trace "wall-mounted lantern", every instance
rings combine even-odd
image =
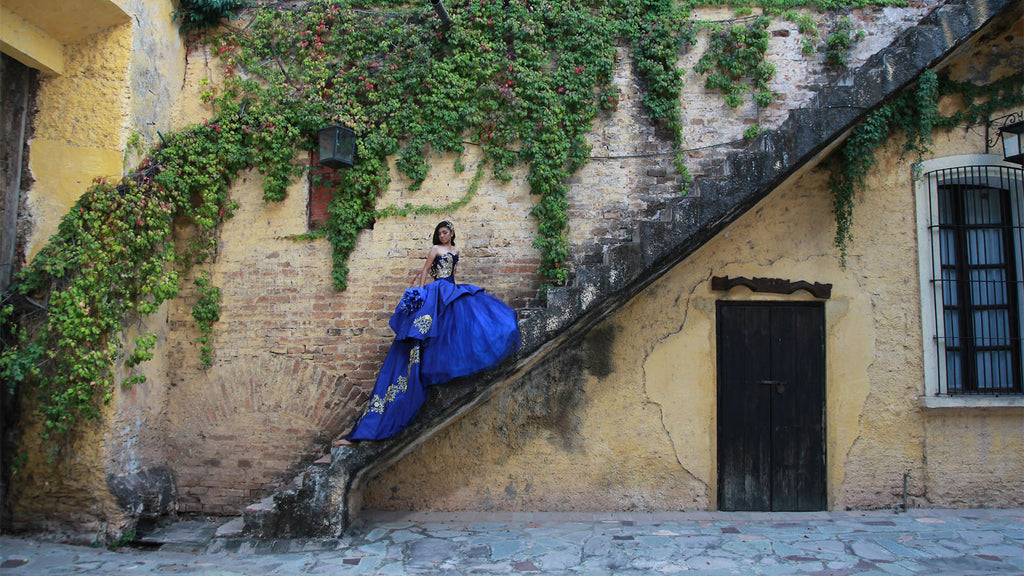
[[[990,118],[985,125],[986,137],[986,153],[996,146],[997,140],[1001,140],[1003,149],[1003,156],[1005,161],[1024,166],[1024,116],[1024,110],[995,118]],[[997,133],[993,134],[992,127],[998,127]]]
[[[1015,163],[1024,166],[1024,120],[1002,126],[999,131],[1003,146],[1004,158],[1007,162]]]
[[[337,125],[333,125],[318,129],[319,155],[319,164],[325,166],[336,169],[353,166],[356,146],[356,136],[354,131],[350,128]]]

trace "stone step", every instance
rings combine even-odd
[[[244,536],[245,522],[243,517],[239,516],[232,519],[218,527],[215,533],[215,538],[238,538]]]

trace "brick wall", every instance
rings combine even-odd
[[[231,193],[242,207],[220,230],[217,259],[210,267],[215,283],[223,289],[221,318],[214,328],[214,365],[201,367],[191,307],[197,295],[189,289],[168,308],[168,376],[172,385],[168,401],[168,459],[176,474],[182,513],[234,514],[288,480],[294,472],[323,453],[329,441],[344,433],[363,406],[393,337],[387,322],[403,290],[423,263],[434,227],[440,219],[452,219],[463,256],[458,281],[480,285],[517,308],[535,306],[540,279],[535,271],[540,261],[531,244],[537,227],[528,213],[534,201],[522,184],[485,182],[475,200],[453,215],[384,219],[361,233],[350,262],[349,289],[338,293],[331,284],[331,249],[327,240],[297,241],[291,238],[307,231],[308,182],[296,182],[283,204],[262,203],[258,174],[243,176]],[[466,159],[471,169],[457,175],[452,169],[452,158],[441,158],[422,190],[410,193],[399,174],[378,206],[407,202],[440,205],[459,198],[469,184],[476,159],[471,150]]]

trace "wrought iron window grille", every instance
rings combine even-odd
[[[1024,370],[1021,331],[1024,320],[1024,199],[1022,195],[1022,170],[1003,166],[967,166],[936,171],[927,175],[929,207],[928,214],[929,246],[932,266],[930,281],[934,291],[935,355],[937,366],[940,395],[1021,395]]]

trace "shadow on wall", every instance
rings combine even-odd
[[[505,419],[495,425],[495,432],[510,453],[542,433],[546,438],[549,433],[560,442],[561,448],[570,454],[581,449],[580,416],[587,400],[585,387],[589,376],[604,378],[611,374],[613,369],[611,357],[616,334],[611,323],[604,323],[589,332],[583,340],[574,346],[567,347],[563,353],[553,356],[523,377],[519,384],[501,399],[502,405],[496,412],[507,415]]]

